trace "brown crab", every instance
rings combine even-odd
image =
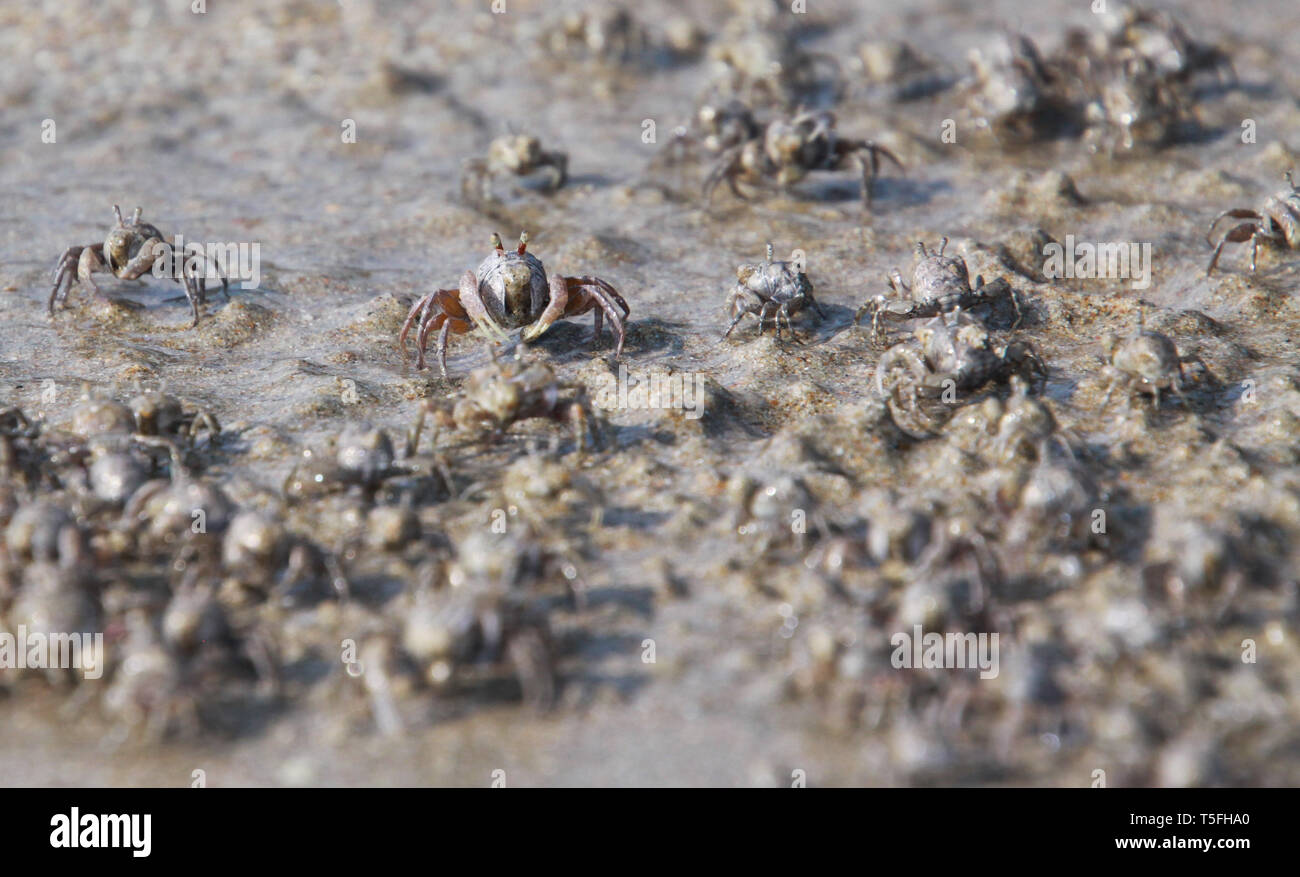
[[[117,224],[108,233],[103,243],[69,247],[58,260],[52,273],[54,283],[48,303],[48,312],[53,315],[56,299],[61,305],[65,302],[74,278],[98,295],[100,290],[92,278],[92,273],[107,272],[121,279],[136,279],[155,269],[155,263],[162,257],[166,276],[182,284],[193,313],[192,327],[198,324],[200,305],[206,302],[206,280],[211,264],[198,252],[179,254],[174,250],[174,242],[153,225],[141,221],[142,208],[136,207],[129,223],[124,221],[119,205],[113,205]],[[218,273],[224,295],[228,298],[228,278]],[[190,270],[199,262],[203,262],[203,270]]]
[[[465,334],[476,326],[492,337],[503,339],[507,336],[502,324],[511,329],[527,326],[521,337],[526,342],[540,337],[555,321],[594,311],[594,343],[598,342],[604,317],[609,319],[616,342],[615,356],[621,356],[625,340],[624,320],[631,312],[626,302],[612,285],[596,276],[584,275],[569,277],[554,274],[548,278],[542,262],[526,250],[528,235],[524,232],[515,251],[505,251],[499,234],[491,234],[492,253],[473,271],[465,271],[458,289],[439,289],[420,299],[411,309],[397,340],[404,350],[407,335],[418,318],[416,369],[425,368],[424,354],[429,333],[438,329],[438,358],[443,377],[447,376],[446,353],[449,333]]]

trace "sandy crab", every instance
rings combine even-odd
[[[977,126],[991,132],[997,140],[1011,142],[1038,138],[1060,129],[1062,121],[1068,117],[1068,109],[1059,92],[1057,80],[1032,41],[1022,34],[1005,34],[987,53],[972,49],[970,56],[971,72],[960,86],[966,96],[967,110]]]
[[[511,134],[494,139],[489,145],[486,157],[466,160],[463,165],[462,190],[466,196],[476,196],[486,200],[492,200],[491,183],[494,178],[504,176],[523,178],[544,172],[545,178],[541,185],[542,191],[553,192],[562,187],[567,180],[568,156],[565,152],[544,150],[538,138],[529,135]]]
[[[877,391],[887,402],[896,423],[907,432],[924,434],[933,432],[945,417],[927,410],[925,403],[941,402],[949,416],[957,393],[978,389],[991,381],[1007,379],[1017,374],[1027,378],[1045,374],[1045,367],[1030,344],[1018,341],[996,347],[984,325],[959,309],[938,315],[915,330],[915,341],[896,344],[882,355],[876,369]]]
[[[543,571],[527,560],[528,549],[511,536],[495,536],[480,532],[461,541],[444,581],[437,580],[419,589],[411,596],[401,635],[401,648],[421,670],[423,678],[438,691],[465,685],[484,672],[512,670],[525,702],[543,710],[553,703],[557,689],[554,651],[543,603],[528,593],[532,578]]]
[[[141,221],[142,208],[136,207],[130,222],[124,221],[119,205],[113,205],[117,224],[108,233],[103,243],[69,247],[58,259],[52,273],[54,283],[48,303],[48,312],[53,315],[56,299],[61,305],[65,302],[74,278],[98,295],[99,289],[92,277],[92,273],[107,272],[121,279],[136,279],[153,270],[158,259],[163,258],[168,266],[167,276],[183,285],[193,313],[192,327],[199,322],[199,305],[206,302],[206,279],[216,268],[199,252],[187,252],[180,257],[174,250],[173,240],[165,237],[155,226]],[[218,272],[214,275],[221,281],[223,295],[228,298],[228,279]]]
[[[506,251],[498,234],[491,234],[492,252],[475,271],[465,271],[458,289],[436,290],[418,301],[410,311],[397,341],[404,348],[408,332],[418,319],[416,368],[425,368],[424,353],[430,331],[439,330],[438,357],[442,374],[446,377],[446,351],[449,333],[465,334],[477,325],[491,337],[505,338],[501,324],[513,329],[528,325],[521,337],[527,342],[541,336],[556,320],[578,316],[594,310],[594,342],[599,340],[603,317],[609,319],[616,342],[615,357],[622,355],[625,338],[624,320],[631,312],[626,302],[612,285],[597,277],[586,275],[568,277],[553,275],[548,278],[542,262],[525,250],[529,238],[524,232],[515,251]]]
[[[438,428],[458,429],[475,434],[502,435],[513,423],[532,418],[551,419],[571,426],[579,449],[590,443],[599,448],[602,444],[600,419],[593,411],[582,388],[560,382],[551,368],[543,362],[503,361],[494,358],[493,363],[472,373],[462,394],[455,400],[424,400],[408,444],[408,457],[417,450],[426,415],[432,415]]]
[[[1190,37],[1180,23],[1167,12],[1139,7],[1127,7],[1112,19],[1106,38],[1108,49],[1112,51],[1128,50],[1137,53],[1149,61],[1161,75],[1179,81],[1187,81],[1201,71],[1213,72],[1221,82],[1235,82],[1236,75],[1229,55],[1218,46],[1199,42]]]
[[[782,187],[788,187],[802,180],[809,172],[839,170],[847,166],[856,166],[862,176],[861,193],[864,209],[869,209],[872,202],[874,181],[878,178],[882,156],[904,170],[900,160],[889,150],[870,141],[846,138],[837,133],[835,115],[828,111],[803,111],[789,118],[774,119],[761,131],[745,141],[725,150],[704,180],[704,197],[709,202],[716,187],[724,179],[736,197],[744,197],[737,184],[740,179],[755,185],[770,181]]]
[[[902,279],[900,272],[896,269],[890,274],[890,287],[902,297],[892,299],[883,295],[875,296],[854,315],[857,324],[870,313],[872,320],[872,337],[877,344],[883,339],[883,322],[886,318],[897,321],[934,316],[959,308],[970,309],[983,304],[991,304],[1003,299],[1009,299],[1017,317],[1011,328],[1018,326],[1022,317],[1019,299],[1008,283],[1000,277],[985,285],[982,276],[977,276],[973,287],[963,258],[943,255],[949,240],[944,236],[937,251],[929,252],[923,242],[917,242],[914,249],[916,257],[910,288]]]
[[[1216,226],[1226,217],[1251,220],[1235,226],[1225,233],[1216,247],[1206,272],[1208,277],[1217,265],[1222,250],[1227,242],[1240,243],[1251,241],[1252,245],[1251,271],[1255,272],[1260,241],[1293,249],[1300,249],[1300,189],[1295,184],[1292,170],[1285,173],[1288,188],[1280,191],[1267,199],[1259,209],[1236,208],[1225,211],[1212,222],[1207,232],[1207,240],[1213,244],[1211,236]]]
[[[1109,401],[1113,390],[1121,385],[1128,391],[1147,391],[1154,397],[1154,408],[1159,409],[1161,389],[1172,389],[1187,408],[1191,408],[1182,388],[1184,376],[1181,358],[1174,342],[1165,335],[1144,329],[1143,313],[1139,310],[1137,331],[1122,340],[1114,333],[1108,333],[1102,338],[1101,345],[1106,357],[1103,375],[1109,382],[1102,404],[1103,408]]]
[[[845,87],[841,69],[835,57],[821,53],[809,52],[801,47],[791,30],[758,25],[738,17],[730,20],[708,52],[709,59],[719,71],[718,89],[751,103],[789,105],[798,102],[821,103],[827,99],[837,100]]]
[[[1138,54],[1130,52],[1115,65],[1112,73],[1097,88],[1097,95],[1084,109],[1084,118],[1089,127],[1089,134],[1094,140],[1109,138],[1108,151],[1112,155],[1121,150],[1129,151],[1139,144],[1149,147],[1159,147],[1173,140],[1181,126],[1191,119],[1191,109],[1188,101],[1176,81],[1159,73],[1153,62]]]
[[[723,337],[728,337],[743,317],[748,314],[757,315],[761,335],[769,315],[773,319],[779,340],[783,317],[793,339],[799,340],[790,322],[790,316],[810,304],[822,318],[826,316],[813,297],[813,285],[795,262],[773,261],[773,244],[768,243],[764,263],[739,265],[737,269],[737,283],[730,296],[729,303],[732,320]]]

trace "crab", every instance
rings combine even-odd
[[[584,449],[589,442],[599,448],[603,443],[599,417],[593,410],[582,388],[560,382],[549,365],[542,362],[526,362],[518,359],[503,361],[494,358],[493,363],[471,373],[465,389],[458,399],[436,401],[427,399],[421,404],[416,424],[408,441],[408,456],[415,454],[427,415],[433,415],[437,427],[462,430],[477,434],[501,435],[513,424],[523,420],[537,418],[549,419],[572,426],[578,449]]]
[[[828,111],[800,111],[792,117],[777,118],[743,142],[726,149],[706,176],[703,189],[706,202],[710,202],[716,185],[725,180],[736,197],[745,197],[736,183],[741,180],[754,185],[770,181],[786,189],[814,171],[836,171],[850,165],[856,166],[861,175],[861,194],[864,210],[869,210],[872,203],[874,182],[878,176],[882,157],[892,162],[902,171],[903,164],[891,151],[868,140],[844,138],[837,132],[835,115]]]
[[[915,331],[915,341],[896,344],[882,355],[876,369],[877,392],[887,403],[896,424],[910,434],[928,434],[933,432],[944,418],[927,409],[924,404],[940,400],[950,416],[956,392],[974,391],[993,381],[1006,380],[1016,374],[1026,378],[1045,375],[1046,368],[1030,344],[1019,341],[996,347],[984,325],[959,309],[936,316]]]
[[[1062,121],[1069,116],[1068,108],[1060,93],[1058,79],[1033,42],[1026,35],[1007,33],[986,52],[974,48],[970,54],[971,71],[959,86],[966,97],[967,111],[978,127],[989,131],[999,141],[1012,142],[1038,138],[1060,129]]]
[[[944,236],[937,251],[929,252],[923,242],[917,242],[914,249],[916,256],[910,288],[903,280],[897,268],[890,273],[889,284],[901,298],[889,298],[880,294],[863,306],[855,316],[855,325],[870,313],[872,320],[872,338],[877,345],[884,339],[882,322],[887,318],[899,321],[940,315],[958,308],[970,309],[985,304],[992,304],[1000,300],[1009,299],[1016,314],[1013,329],[1021,323],[1022,315],[1019,298],[1004,278],[998,278],[987,284],[978,274],[972,287],[968,269],[963,259],[943,255],[949,240]]]
[[[831,54],[809,52],[800,47],[792,31],[756,24],[738,17],[730,20],[707,55],[719,73],[716,89],[751,103],[789,105],[799,101],[838,100],[843,90],[844,82],[839,63]]]
[[[767,243],[765,262],[757,264],[743,264],[737,267],[737,283],[728,301],[732,319],[723,337],[728,337],[743,317],[748,314],[757,315],[760,335],[770,314],[773,319],[779,340],[781,332],[781,320],[783,316],[792,337],[799,341],[789,318],[810,303],[821,318],[826,316],[813,297],[813,285],[795,263],[773,260],[773,244]]]
[[[524,178],[545,171],[545,178],[540,187],[544,192],[554,192],[563,186],[567,180],[568,156],[565,152],[544,150],[538,138],[528,135],[510,134],[494,139],[489,145],[486,157],[466,160],[463,165],[462,192],[468,197],[477,196],[487,201],[492,200],[491,182],[494,178],[502,176]]]
[[[206,303],[206,283],[208,274],[216,269],[200,252],[175,253],[174,239],[166,238],[155,226],[141,221],[142,208],[136,207],[130,222],[124,221],[119,205],[114,205],[116,224],[108,233],[103,243],[69,247],[58,259],[52,273],[54,283],[48,302],[48,312],[53,315],[56,301],[65,303],[74,278],[98,295],[99,289],[92,277],[93,273],[108,272],[121,279],[136,279],[155,269],[155,261],[164,258],[165,274],[183,286],[193,314],[191,328],[197,325],[199,318],[199,305]],[[229,298],[227,278],[216,271],[215,276],[220,279],[223,295]],[[197,270],[201,261],[203,270]]]
[[[1173,140],[1179,128],[1191,117],[1190,104],[1176,81],[1159,73],[1152,61],[1131,51],[1124,54],[1114,67],[1112,72],[1097,89],[1097,96],[1085,107],[1084,116],[1091,137],[1101,139],[1109,135],[1109,154],[1114,155],[1118,150],[1129,151],[1139,144],[1157,148]]]
[[[1300,190],[1294,182],[1293,171],[1289,170],[1284,175],[1288,187],[1265,200],[1262,206],[1256,209],[1234,208],[1221,213],[1211,224],[1207,232],[1207,241],[1213,244],[1212,235],[1216,226],[1225,218],[1245,219],[1250,221],[1239,224],[1227,231],[1220,240],[1207,267],[1207,276],[1211,275],[1219,260],[1222,250],[1228,242],[1239,243],[1252,242],[1251,273],[1255,272],[1260,241],[1292,249],[1300,249]]]
[[[624,63],[648,51],[652,43],[648,29],[624,7],[614,6],[600,11],[566,13],[546,28],[539,37],[539,41],[554,57],[566,59],[582,57],[617,63]]]
[[[1186,81],[1202,71],[1213,72],[1220,82],[1235,82],[1236,75],[1229,55],[1218,46],[1199,42],[1191,38],[1181,24],[1166,11],[1135,7],[1128,7],[1112,20],[1106,38],[1110,51],[1124,50],[1133,51],[1148,59],[1160,74],[1178,81]]]
[[[1113,332],[1106,333],[1100,342],[1106,361],[1101,373],[1109,381],[1102,403],[1103,409],[1108,403],[1116,386],[1122,386],[1128,391],[1148,392],[1153,396],[1155,409],[1159,409],[1161,389],[1172,389],[1186,408],[1191,408],[1182,388],[1184,377],[1182,361],[1175,343],[1163,334],[1145,329],[1143,315],[1139,309],[1137,331],[1122,340]]]
[[[425,368],[425,350],[429,333],[438,329],[438,360],[443,376],[447,377],[446,352],[449,333],[464,334],[476,326],[493,338],[503,339],[507,336],[501,325],[514,329],[526,326],[521,336],[525,342],[539,338],[555,321],[594,311],[594,343],[599,341],[603,318],[608,318],[616,343],[615,357],[621,356],[625,340],[624,320],[631,312],[626,302],[614,287],[598,277],[586,275],[567,277],[555,274],[548,278],[542,262],[526,250],[528,235],[524,232],[515,251],[505,251],[500,236],[493,232],[490,241],[494,251],[479,265],[477,272],[465,271],[458,289],[437,290],[419,300],[411,309],[397,340],[404,350],[407,335],[418,319],[416,369]]]
[[[553,646],[543,603],[530,593],[532,580],[543,573],[542,558],[531,555],[529,547],[509,535],[496,536],[478,531],[461,542],[444,580],[419,589],[410,597],[401,634],[401,648],[421,670],[424,678],[437,691],[464,684],[483,671],[509,669],[518,681],[524,701],[542,710],[553,704],[557,689]]]

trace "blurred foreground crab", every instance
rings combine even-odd
[[[790,316],[810,304],[822,318],[826,316],[813,297],[813,285],[795,262],[773,261],[773,244],[767,243],[765,263],[743,264],[737,267],[737,283],[728,301],[732,319],[723,337],[728,337],[743,317],[749,313],[757,316],[761,335],[769,315],[774,321],[778,339],[781,334],[781,321],[783,317],[793,339],[799,341],[790,321]]]
[[[52,273],[54,283],[48,303],[48,312],[53,315],[56,301],[65,303],[74,278],[98,296],[99,289],[92,277],[92,273],[107,272],[121,279],[136,279],[155,269],[156,261],[163,258],[164,274],[183,286],[193,314],[192,327],[198,324],[200,305],[206,302],[206,280],[210,274],[220,280],[223,294],[228,298],[228,280],[198,251],[178,255],[174,248],[174,239],[167,238],[155,226],[141,221],[142,208],[136,207],[129,223],[124,221],[119,205],[114,205],[116,224],[108,233],[103,243],[69,247],[58,259]]]
[[[977,276],[972,287],[968,269],[963,259],[943,255],[949,239],[944,236],[937,251],[929,252],[923,242],[917,242],[914,249],[916,257],[910,288],[902,279],[900,272],[895,268],[891,273],[889,282],[892,289],[902,297],[891,298],[879,294],[862,307],[855,316],[855,323],[859,323],[866,315],[871,314],[873,342],[880,343],[883,338],[883,322],[886,318],[896,321],[935,316],[959,308],[970,309],[983,304],[991,304],[1003,299],[1009,299],[1017,317],[1011,328],[1018,326],[1022,316],[1019,299],[1005,279],[998,278],[986,285],[982,276]]]
[[[1097,95],[1085,107],[1084,116],[1094,148],[1098,141],[1106,141],[1108,154],[1112,156],[1121,151],[1130,151],[1139,146],[1154,148],[1165,145],[1174,140],[1179,129],[1194,119],[1190,102],[1177,82],[1158,72],[1153,62],[1140,55],[1131,53],[1115,64],[1103,82],[1094,86]]]
[[[485,200],[492,200],[491,182],[494,178],[504,176],[520,179],[544,172],[545,177],[540,187],[544,192],[553,192],[562,187],[567,180],[568,155],[564,152],[544,150],[538,138],[527,135],[511,134],[494,139],[490,144],[485,158],[468,159],[463,163],[462,192],[468,197],[479,197]]]
[[[1236,208],[1225,211],[1212,222],[1207,232],[1207,240],[1212,244],[1212,235],[1216,226],[1227,217],[1250,220],[1237,225],[1225,233],[1216,247],[1206,273],[1211,275],[1218,262],[1222,251],[1227,243],[1252,242],[1251,272],[1255,272],[1260,241],[1291,249],[1300,249],[1300,189],[1294,184],[1293,171],[1289,170],[1284,175],[1289,187],[1270,196],[1258,209]]]
[[[782,187],[788,187],[802,180],[809,172],[839,170],[849,166],[856,167],[861,175],[861,195],[864,209],[871,209],[874,182],[878,176],[882,156],[903,170],[903,164],[891,151],[870,141],[842,137],[837,130],[835,115],[828,111],[802,111],[792,117],[775,119],[748,139],[725,150],[704,180],[705,201],[709,202],[717,185],[724,180],[737,197],[745,197],[737,185],[739,179],[754,185],[770,182]]]
[[[547,276],[542,262],[526,250],[529,235],[522,233],[516,251],[505,251],[500,236],[494,232],[490,240],[494,251],[473,271],[465,271],[458,289],[438,289],[416,302],[403,325],[397,342],[404,348],[407,335],[418,319],[416,369],[423,369],[429,332],[438,329],[438,358],[443,377],[447,376],[446,354],[449,332],[464,334],[476,326],[496,340],[507,337],[502,325],[511,329],[527,326],[522,335],[524,342],[538,338],[557,320],[581,315],[594,310],[594,344],[599,341],[603,318],[608,318],[616,341],[615,357],[621,356],[625,339],[624,320],[631,310],[615,288],[602,279],[587,275],[568,277],[557,275]]]
[[[551,419],[571,426],[579,450],[590,443],[597,448],[603,444],[599,415],[594,412],[582,387],[559,382],[552,368],[545,363],[514,360],[501,361],[494,358],[492,363],[471,373],[465,388],[458,398],[445,400],[424,400],[409,441],[408,455],[416,453],[426,417],[432,414],[437,428],[462,430],[474,434],[502,435],[513,423],[532,418]]]
[[[1018,341],[996,347],[984,325],[959,308],[937,316],[915,330],[915,340],[894,345],[882,355],[876,369],[877,392],[887,403],[897,425],[909,433],[929,434],[950,414],[958,392],[977,390],[987,383],[1019,375],[1027,379],[1047,373],[1045,367],[1030,344]],[[934,409],[935,400],[942,402],[942,408]]]

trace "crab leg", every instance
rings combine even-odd
[[[69,247],[57,262],[52,273],[54,283],[48,303],[48,312],[53,315],[56,300],[65,301],[75,276],[79,278],[82,272],[80,265],[83,259],[92,262],[85,273],[103,268],[102,259],[96,251],[101,247],[98,243],[89,245]],[[60,299],[59,293],[66,279],[67,285]],[[90,257],[86,258],[86,253],[90,253]]]

